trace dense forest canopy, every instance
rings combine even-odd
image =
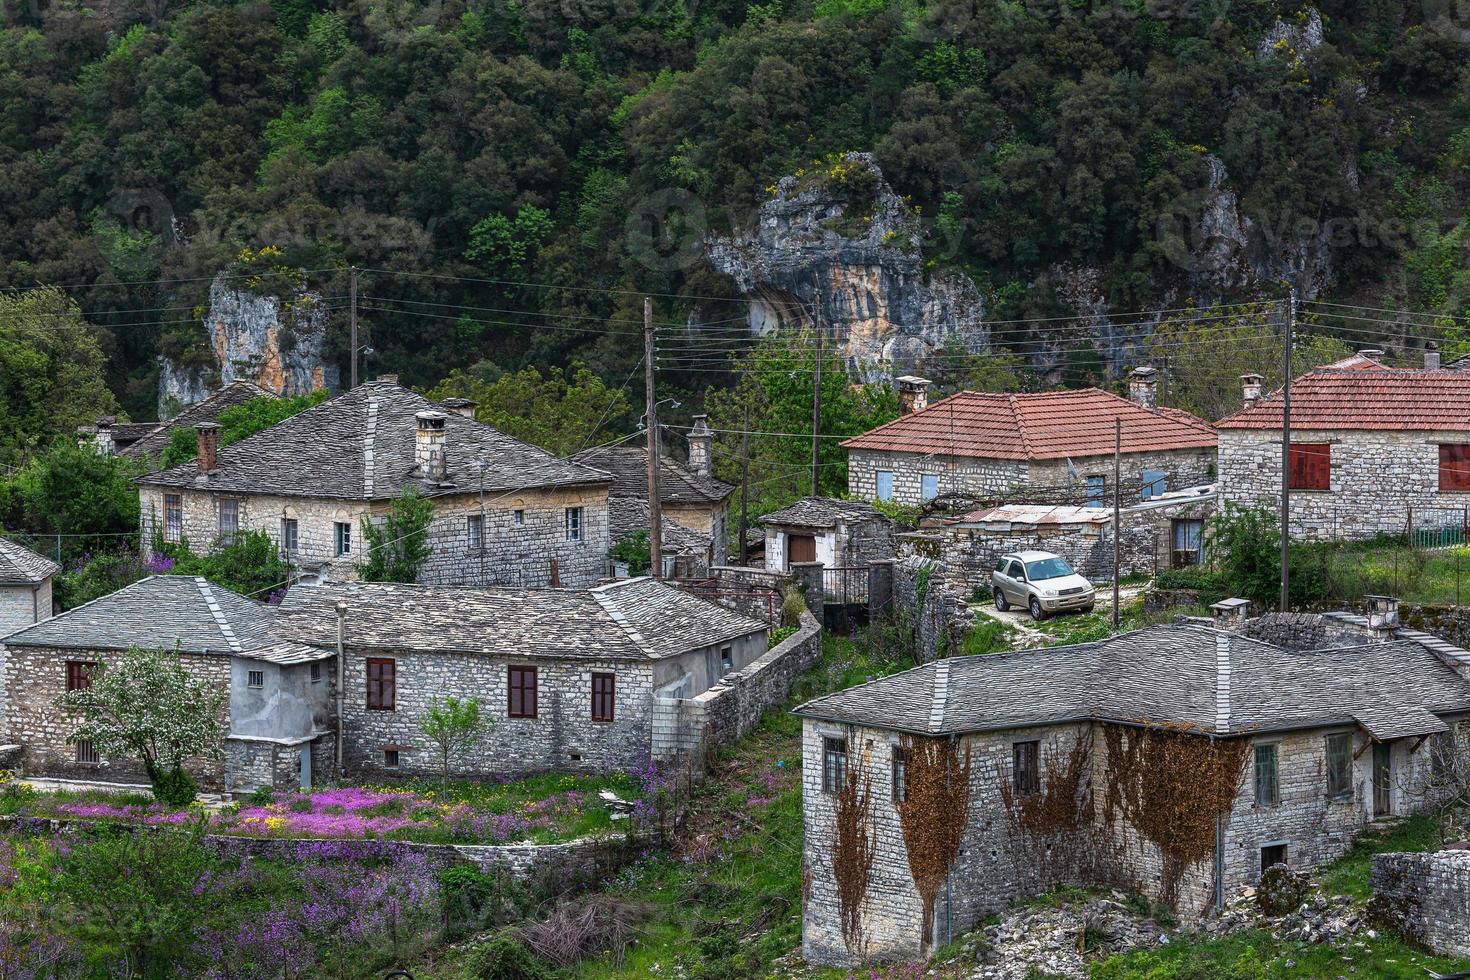
[[[347,267],[358,265],[370,374],[389,370],[426,389],[458,367],[482,377],[582,364],[616,389],[641,356],[641,291],[657,293],[656,319],[670,330],[690,317],[729,325],[744,312],[727,281],[699,261],[698,235],[743,227],[777,179],[845,151],[868,150],[925,221],[929,266],[962,268],[980,283],[997,318],[1073,312],[1039,282],[1047,269],[1081,263],[1105,270],[1101,287],[1116,309],[1148,308],[1179,270],[1159,243],[1159,223],[1221,163],[1246,215],[1273,234],[1333,221],[1338,298],[1454,314],[1470,313],[1462,221],[1470,166],[1470,58],[1451,5],[1335,0],[1311,6],[1262,0],[995,0],[801,0],[611,3],[500,0],[49,3],[10,1],[0,45],[0,287],[60,284],[95,328],[111,389],[125,410],[151,417],[159,353],[181,363],[209,356],[200,319],[211,279],[221,271],[267,285],[284,269],[329,300],[329,355],[345,366]],[[662,379],[693,407],[717,376],[694,372]],[[1320,11],[1323,42],[1304,43]]]

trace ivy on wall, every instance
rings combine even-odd
[[[961,846],[966,823],[970,796],[971,749],[965,745],[962,754],[957,740],[938,738],[922,738],[905,735],[899,743],[905,762],[904,795],[897,807],[910,870],[922,904],[921,941],[920,956],[926,958],[932,945],[935,902]]]
[[[876,848],[876,836],[873,828],[871,785],[868,771],[869,753],[863,752],[860,765],[848,764],[844,780],[835,797],[835,831],[833,837],[832,864],[836,885],[843,936],[848,950],[861,960],[864,954],[863,907],[867,897]],[[855,761],[854,746],[848,739],[848,759]]]

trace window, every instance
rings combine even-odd
[[[906,762],[903,749],[895,745],[892,749],[891,776],[891,794],[892,802],[896,804],[903,802],[906,798]]]
[[[264,674],[263,670],[249,670],[247,673],[247,686],[250,688],[263,688],[264,684]]]
[[[1283,844],[1265,846],[1261,848],[1261,872],[1278,864],[1284,865],[1288,864],[1287,845]]]
[[[837,738],[823,738],[823,749],[822,792],[829,794],[838,791],[846,781],[847,754],[846,740]]]
[[[731,670],[733,665],[732,650],[730,647],[722,647],[720,653],[721,669],[722,673]]]
[[[239,504],[238,500],[232,499],[219,499],[218,504],[218,532],[221,539],[226,542],[232,541],[239,528],[238,516]]]
[[[89,740],[81,739],[75,742],[75,761],[84,764],[96,764],[100,761],[99,756],[94,744]]]
[[[877,500],[888,502],[893,500],[894,474],[890,471],[880,471],[875,471],[875,496]]]
[[[1102,475],[1086,476],[1087,498],[1087,507],[1101,508],[1105,506],[1107,486],[1106,477]]]
[[[399,768],[399,750],[395,748],[386,748],[384,751],[384,766],[388,768]]]
[[[1276,806],[1279,802],[1279,786],[1277,744],[1256,745],[1254,757],[1255,802],[1257,806]]]
[[[535,718],[537,714],[537,671],[535,667],[511,666],[508,670],[508,716],[514,718]]]
[[[1028,796],[1039,792],[1041,787],[1039,767],[1039,741],[1025,741],[1013,743],[1013,788],[1016,796]]]
[[[1330,444],[1292,443],[1289,452],[1289,489],[1330,491]]]
[[[1328,735],[1326,741],[1327,785],[1326,792],[1329,797],[1343,798],[1352,796],[1352,735],[1347,733]]]
[[[1145,468],[1142,472],[1142,499],[1147,500],[1160,495],[1167,491],[1167,477],[1164,472]]]
[[[513,521],[514,525],[519,526],[524,525],[525,521],[525,513],[524,509],[515,509],[513,512]]]
[[[91,673],[97,666],[95,662],[70,661],[66,663],[66,690],[71,691],[91,688]]]
[[[183,537],[182,497],[178,494],[164,494],[164,540],[173,543],[181,542]]]
[[[921,474],[921,500],[926,501],[934,499],[938,496],[938,475],[934,474]]]
[[[467,545],[470,550],[477,551],[484,547],[484,520],[482,515],[469,515],[467,519]]]
[[[1181,518],[1172,520],[1171,532],[1172,544],[1172,567],[1179,568],[1203,564],[1203,535],[1204,521],[1200,519],[1185,519]]]
[[[319,683],[322,678],[321,662],[314,662],[310,664],[309,671],[310,683]]]
[[[1443,491],[1463,491],[1470,490],[1470,445],[1439,445],[1439,489]]]
[[[367,658],[367,709],[393,711],[396,706],[396,663],[392,658]]]
[[[593,721],[602,722],[610,722],[614,720],[615,710],[615,675],[611,673],[592,673],[592,699],[591,712]]]
[[[295,557],[298,550],[298,523],[296,519],[284,518],[281,523],[281,535],[280,539],[282,552],[285,556]]]
[[[1017,581],[1024,581],[1025,577],[1022,568],[1022,563],[1013,559],[1009,562],[1007,576]]]
[[[334,522],[334,554],[339,557],[352,554],[352,525],[348,522]]]
[[[566,508],[565,517],[566,541],[582,541],[583,507]]]

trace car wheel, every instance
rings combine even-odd
[[[998,586],[993,589],[994,600],[994,604],[997,611],[1004,612],[1008,610],[1008,604],[1005,596],[1003,592]]]
[[[1031,617],[1035,621],[1040,621],[1046,618],[1040,602],[1036,596],[1032,596],[1029,601],[1028,606]]]
[[[1079,611],[1082,614],[1089,614],[1093,612],[1095,608],[1095,604],[1090,604],[1080,608]]]

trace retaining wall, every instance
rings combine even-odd
[[[1409,940],[1440,955],[1470,959],[1470,849],[1432,853],[1393,853],[1373,855],[1370,880],[1375,894],[1369,905],[1370,913]]]

